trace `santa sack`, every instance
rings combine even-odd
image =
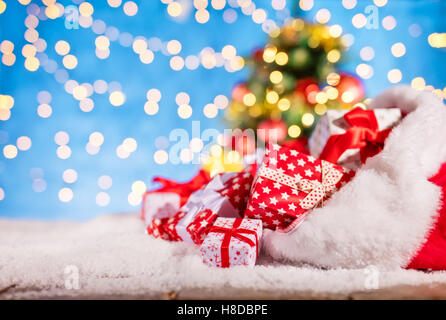
[[[372,265],[381,268],[408,268],[442,270],[446,270],[446,198],[442,197],[446,189],[446,107],[437,97],[430,93],[417,91],[407,86],[398,86],[387,91],[372,101],[370,108],[399,107],[406,116],[392,131],[386,141],[383,151],[374,157],[367,159],[366,163],[358,169],[356,176],[319,208],[313,210],[296,229],[277,231],[265,230],[262,247],[274,258],[309,263],[324,267],[360,268]]]

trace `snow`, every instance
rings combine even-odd
[[[174,243],[152,238],[145,233],[143,223],[135,214],[103,215],[88,222],[48,222],[0,219],[0,298],[86,297],[105,296],[111,295],[125,297],[137,296],[156,297],[171,291],[181,292],[196,289],[203,293],[202,298],[206,298],[207,292],[223,292],[227,290],[233,294],[237,290],[264,291],[283,295],[304,292],[311,294],[345,294],[369,290],[376,285],[381,288],[407,284],[414,285],[436,283],[446,283],[446,272],[426,272],[398,269],[381,271],[370,266],[364,269],[322,269],[307,265],[295,265],[285,262],[274,261],[263,252],[255,268],[239,267],[228,269],[209,268],[202,263],[198,246],[181,243]],[[79,270],[78,279],[79,289],[75,289],[75,270]]]

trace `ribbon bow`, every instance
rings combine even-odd
[[[322,160],[321,162],[322,176],[322,182],[315,180],[302,179],[299,183],[299,189],[309,194],[306,197],[300,201],[300,205],[303,209],[307,210],[311,209],[315,207],[327,196],[334,192],[336,188],[336,184],[342,179],[343,173],[335,168],[334,169],[334,165],[326,161]]]
[[[210,230],[209,233],[214,232],[220,233],[224,233],[224,236],[221,247],[221,253],[222,267],[230,267],[229,254],[229,247],[230,241],[232,237],[236,238],[248,244],[252,247],[256,246],[258,251],[258,238],[256,231],[248,229],[242,228],[237,228],[242,224],[243,219],[237,217],[234,221],[232,228],[228,228],[214,225]],[[241,234],[248,234],[255,235],[255,243],[249,238]],[[256,258],[258,254],[256,250]]]
[[[181,197],[180,206],[184,205],[189,197],[190,194],[199,189],[204,185],[208,183],[211,179],[208,173],[203,170],[200,170],[197,175],[193,177],[190,181],[183,183],[176,182],[176,181],[160,177],[154,177],[152,181],[160,183],[161,187],[155,190],[151,191],[147,191],[146,193],[159,192],[168,192],[177,193]]]
[[[320,156],[320,158],[335,164],[345,151],[349,149],[360,149],[360,159],[363,164],[367,158],[375,155],[383,149],[385,140],[392,129],[388,129],[380,131],[376,117],[373,110],[365,110],[359,107],[357,107],[344,115],[345,121],[351,126],[344,134],[332,135],[328,140]]]

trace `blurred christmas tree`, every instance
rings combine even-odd
[[[309,137],[319,118],[329,109],[347,109],[364,100],[364,89],[359,79],[353,75],[338,71],[338,64],[344,60],[346,47],[343,42],[342,29],[339,25],[312,24],[300,19],[294,19],[280,29],[274,30],[270,35],[267,45],[254,51],[251,57],[246,58],[246,65],[252,69],[251,75],[246,81],[235,86],[232,92],[232,101],[226,113],[226,118],[234,129],[241,129],[232,132],[230,136],[224,136],[223,141],[213,146],[208,156],[204,158],[203,168],[212,175],[226,171],[240,171],[243,167],[243,157],[254,152],[258,146],[274,135],[276,142],[293,144],[297,148],[305,148],[306,142],[305,138]],[[253,129],[253,135],[248,135],[244,129]]]
[[[342,38],[342,29],[339,25],[329,26],[322,24],[311,24],[301,19],[294,19],[283,27],[272,32],[267,45],[254,51],[251,57],[246,58],[247,66],[252,67],[252,73],[246,82],[238,84],[232,91],[232,102],[226,113],[226,117],[234,128],[276,130],[278,142],[301,137],[308,137],[319,117],[325,113],[327,109],[349,108],[363,99],[364,91],[359,79],[350,74],[336,72],[338,65],[344,58],[345,47]],[[268,136],[258,135],[260,140],[267,140]],[[236,150],[246,154],[246,150]]]

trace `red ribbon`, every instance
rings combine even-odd
[[[162,187],[154,191],[161,192],[171,192],[179,194],[181,198],[180,206],[186,203],[188,198],[190,194],[199,189],[205,184],[211,180],[207,172],[200,170],[197,175],[193,177],[190,181],[183,183],[176,182],[176,181],[160,177],[156,177],[151,181],[161,183]]]
[[[357,107],[344,115],[344,118],[351,127],[343,134],[333,135],[329,138],[320,156],[321,159],[334,163],[336,163],[343,153],[349,149],[360,149],[360,158],[362,163],[365,163],[366,159],[379,153],[384,148],[384,142],[392,129],[388,129],[380,131],[376,117],[373,110],[365,110],[359,107]]]
[[[230,266],[229,255],[229,246],[231,238],[234,237],[242,241],[248,243],[252,247],[256,246],[258,251],[258,243],[257,232],[253,230],[242,228],[238,228],[241,224],[244,219],[236,218],[234,221],[232,228],[227,228],[214,225],[210,230],[209,233],[214,232],[220,233],[224,233],[224,236],[221,247],[221,253],[222,267],[226,268]],[[255,235],[255,243],[247,237],[241,234],[248,234]],[[258,254],[256,250],[256,259]]]

